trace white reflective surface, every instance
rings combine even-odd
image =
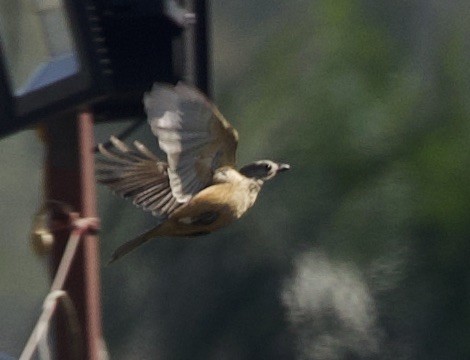
[[[72,39],[69,23],[62,0],[0,0],[0,37],[2,49],[4,54],[11,84],[14,94],[18,96],[36,90],[77,73],[79,66],[76,51]]]

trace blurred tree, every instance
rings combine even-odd
[[[200,239],[160,239],[112,268],[104,269],[106,325],[114,358],[159,357],[167,359],[290,359],[296,344],[299,358],[316,359],[441,359],[470,357],[469,334],[469,234],[469,152],[464,150],[470,135],[469,122],[470,69],[466,65],[470,52],[468,41],[470,14],[465,1],[423,1],[319,0],[263,3],[270,11],[260,11],[258,5],[234,0],[226,14],[215,4],[215,57],[221,61],[216,76],[220,109],[240,131],[240,163],[263,157],[276,158],[293,164],[293,171],[265,188],[254,210],[238,224],[219,233]],[[142,214],[129,208],[105,217],[103,238],[117,238],[105,246],[105,255],[110,253],[111,247],[140,230]]]

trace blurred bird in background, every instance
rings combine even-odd
[[[125,198],[131,198],[134,204],[153,214],[157,219],[157,226],[120,246],[113,254],[110,262],[113,262],[147,241],[158,236],[189,236],[204,235],[228,225],[243,216],[254,203],[265,181],[271,179],[280,172],[290,169],[289,165],[274,162],[270,160],[260,160],[236,170],[235,163],[238,138],[237,132],[202,92],[181,82],[174,86],[163,84],[155,84],[150,92],[144,95],[144,105],[152,132],[157,137],[159,146],[167,154],[167,162],[162,161],[141,143],[135,140],[133,148],[129,147],[114,136],[110,138],[110,148],[99,143],[98,148],[100,155],[97,159],[97,180]]]

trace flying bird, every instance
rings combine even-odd
[[[290,165],[267,160],[259,160],[236,170],[236,151],[238,140],[238,133],[223,116],[216,107],[202,92],[195,88],[180,82],[174,85],[155,83],[150,92],[145,94],[143,101],[152,133],[157,137],[159,147],[167,154],[166,162],[160,159],[141,143],[136,140],[131,147],[111,135],[109,147],[99,143],[96,172],[97,180],[125,198],[130,198],[136,206],[151,212],[157,219],[156,226],[117,248],[111,258],[110,263],[115,261],[150,239],[161,236],[193,236],[207,234],[226,226],[243,216],[253,205],[265,181],[272,179],[279,173],[290,169]]]

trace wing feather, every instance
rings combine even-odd
[[[210,101],[199,90],[179,82],[176,86],[160,84],[155,84],[150,92],[144,96],[144,103],[148,118],[153,134],[157,137],[160,148],[167,154],[168,166],[168,175],[173,196],[181,203],[187,202],[193,195],[211,184],[213,171],[222,166],[235,166],[238,137],[237,132]]]
[[[134,148],[129,147],[118,139],[112,136],[110,140],[112,147],[108,149],[101,144],[97,146],[101,156],[97,158],[96,169],[97,180],[111,188],[114,192],[126,198],[131,198],[134,204],[146,211],[150,211],[157,217],[164,218],[168,216],[182,204],[176,201],[172,194],[168,173],[168,165],[160,160],[149,150],[142,144],[138,142],[134,142]]]

